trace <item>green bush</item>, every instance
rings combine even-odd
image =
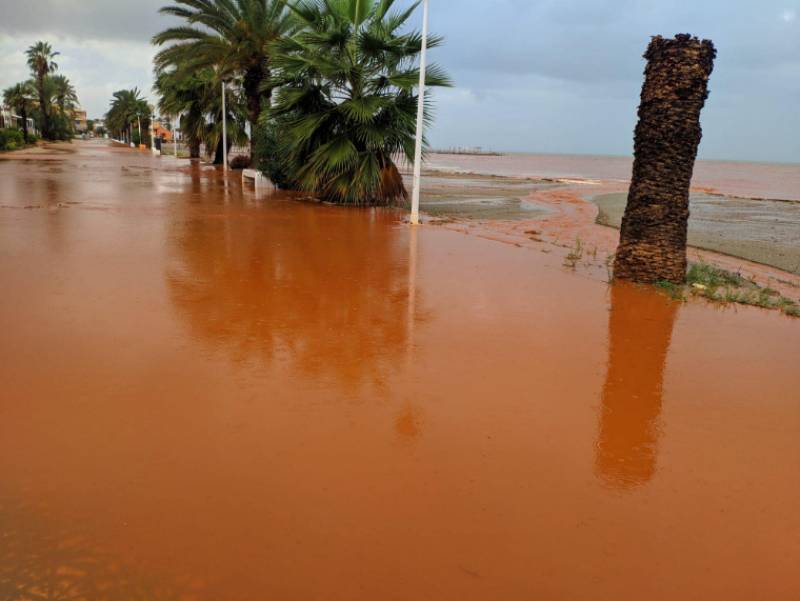
[[[51,117],[51,140],[60,141],[69,141],[72,139],[74,134],[72,124],[68,117],[55,112]]]
[[[6,150],[10,151],[24,146],[25,141],[24,140],[23,131],[16,129],[0,129],[0,151]]]

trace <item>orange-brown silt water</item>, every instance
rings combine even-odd
[[[244,191],[234,175],[97,142],[72,144],[72,150],[0,161],[0,599],[297,600],[793,600],[800,598],[800,322],[756,308],[722,309],[701,303],[677,304],[640,287],[610,287],[568,272],[550,255],[430,226],[410,230],[394,211],[341,209]]]

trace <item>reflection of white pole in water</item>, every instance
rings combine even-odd
[[[420,58],[420,72],[417,122],[415,146],[415,156],[412,198],[411,223],[415,225],[419,224],[420,181],[421,177],[422,146],[424,126],[424,105],[426,70],[426,63],[428,28],[429,0],[424,0],[423,9],[423,20],[422,43]]]
[[[223,160],[223,168],[226,173],[228,168],[227,153],[227,135],[226,112],[226,104],[225,83],[223,80],[222,85],[222,124]]]
[[[413,365],[414,334],[416,307],[416,299],[417,293],[416,289],[417,269],[418,239],[418,228],[411,228],[409,235],[408,283],[407,325],[407,357],[408,369]]]

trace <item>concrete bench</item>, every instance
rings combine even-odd
[[[252,179],[254,182],[255,189],[258,190],[263,188],[273,190],[275,189],[273,182],[259,171],[252,169],[245,169],[242,173],[242,180],[243,186],[247,179]]]

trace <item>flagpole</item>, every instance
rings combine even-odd
[[[420,72],[417,123],[415,146],[415,153],[411,215],[410,220],[413,225],[419,225],[420,182],[421,178],[422,147],[424,127],[424,104],[426,73],[426,64],[428,29],[429,11],[429,0],[424,0],[423,7],[423,20],[422,43],[420,58]]]

